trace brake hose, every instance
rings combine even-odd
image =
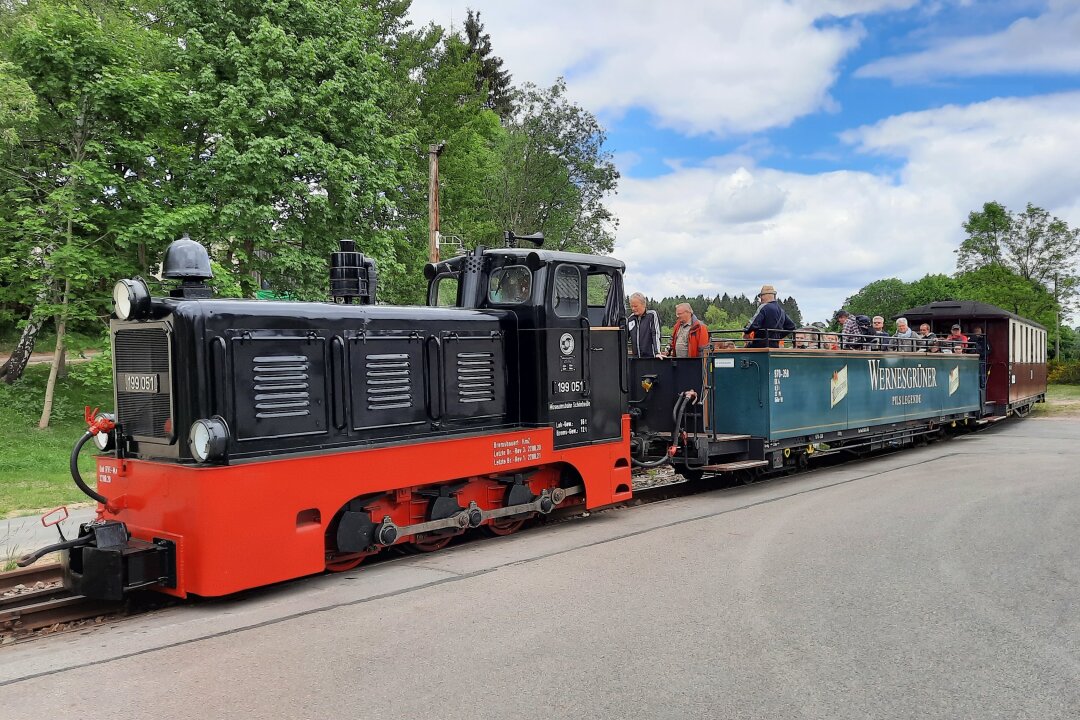
[[[659,459],[645,462],[631,457],[631,465],[638,468],[654,468],[670,462],[677,448],[687,404],[691,402],[691,397],[688,392],[681,393],[673,407],[672,416],[674,427],[668,452]]]
[[[70,469],[73,480],[80,490],[92,499],[103,505],[108,505],[108,499],[88,486],[81,476],[78,465],[78,458],[82,448],[95,434],[88,430],[82,436],[76,443],[72,451],[70,458]]]

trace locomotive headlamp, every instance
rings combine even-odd
[[[191,454],[198,462],[207,462],[217,460],[223,456],[226,449],[229,434],[227,426],[222,418],[216,416],[212,418],[196,420],[190,428],[188,441]]]
[[[113,289],[113,299],[115,315],[121,320],[144,317],[150,314],[150,294],[145,282],[140,278],[134,279],[124,279],[117,282]]]

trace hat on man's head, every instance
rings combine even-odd
[[[952,325],[951,330],[955,331],[959,331],[961,330],[961,326],[959,324],[956,324]]]
[[[838,319],[850,316],[849,312],[843,309],[840,309],[836,314],[836,318]]]
[[[776,295],[776,290],[772,285],[764,284],[761,289],[757,296],[758,297],[767,294],[771,294]]]

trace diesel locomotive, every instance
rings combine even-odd
[[[1036,352],[1038,327],[1019,318],[997,318],[1027,328],[1022,356],[1015,353],[1005,331],[976,355],[713,346],[702,359],[628,359],[622,263],[612,258],[513,246],[477,249],[425,268],[429,300],[423,308],[376,305],[376,265],[346,240],[330,260],[331,303],[215,299],[206,283],[212,276],[206,249],[186,237],[168,247],[162,276],[174,285],[167,297],[153,297],[139,278],[117,282],[111,327],[116,412],[87,412],[88,429],[72,450],[71,471],[77,485],[98,503],[97,519],[80,527],[79,536],[38,550],[19,562],[24,565],[59,550],[67,588],[90,597],[113,600],[145,587],[176,596],[218,596],[324,571],[347,570],[388,547],[431,552],[471,529],[504,536],[559,507],[599,508],[631,499],[633,468],[671,464],[682,476],[734,475],[745,480],[803,467],[815,456],[901,446],[1017,413],[1045,397],[1045,358]],[[79,476],[78,455],[91,439],[98,448],[95,488]],[[1028,395],[1000,398],[1003,372],[1029,374]],[[998,369],[999,359],[1042,360],[1042,369],[1012,363]],[[937,325],[962,319],[953,308],[942,308]]]

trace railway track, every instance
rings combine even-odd
[[[93,601],[64,589],[61,583],[60,565],[47,565],[0,573],[0,635],[5,643],[27,637],[44,630],[51,629],[59,630],[76,623],[119,612],[123,609],[123,604]]]

